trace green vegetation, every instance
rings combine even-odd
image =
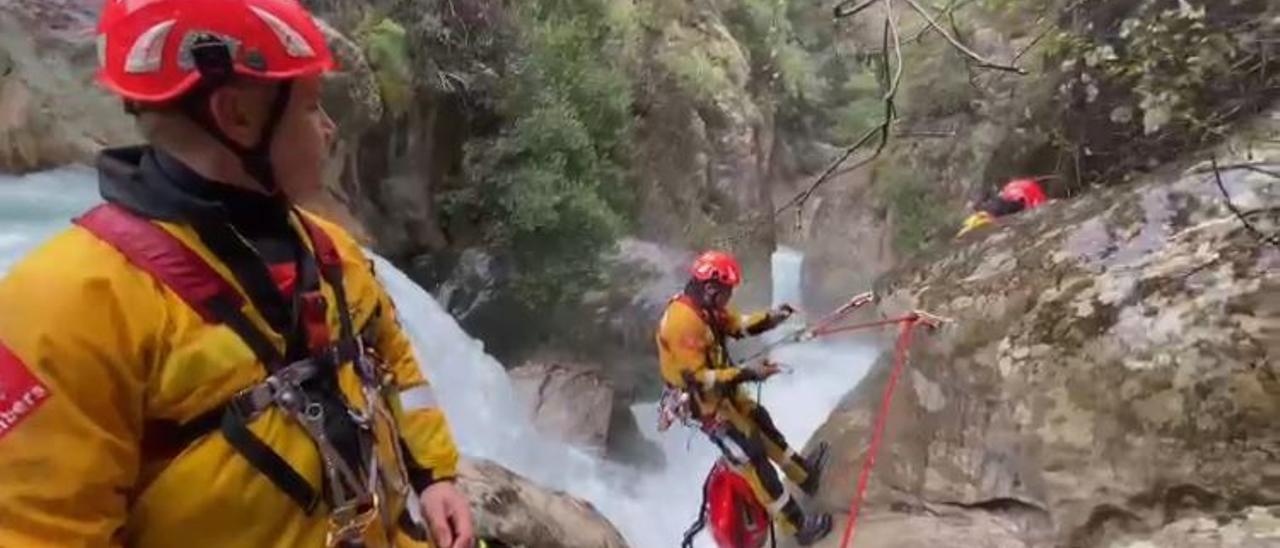
[[[893,246],[897,252],[909,254],[918,251],[939,240],[949,236],[960,216],[952,200],[948,200],[937,167],[939,163],[945,161],[945,155],[931,154],[918,155],[900,151],[885,158],[876,167],[876,193],[878,198],[890,211]]]
[[[1229,81],[1244,73],[1235,74],[1237,63],[1250,60],[1248,37],[1238,40],[1235,34],[1247,30],[1248,23],[1210,18],[1206,4],[1182,1],[1174,3],[1152,0],[1143,0],[1132,14],[1121,21],[1115,37],[1100,38],[1089,35],[1076,35],[1070,45],[1077,57],[1067,61],[1066,69],[1074,69],[1074,63],[1083,62],[1088,69],[1098,68],[1117,85],[1131,88],[1135,105],[1144,134],[1151,135],[1171,126],[1209,130],[1208,126],[1222,121],[1211,109],[1214,98],[1206,96],[1216,88],[1215,83]]]
[[[407,110],[413,95],[414,74],[409,59],[407,34],[404,28],[391,18],[375,16],[373,12],[368,12],[353,34],[363,50],[378,82],[384,104],[394,117],[402,116]]]
[[[511,74],[498,87],[495,114],[504,121],[498,133],[470,140],[465,147],[466,186],[442,195],[445,216],[462,215],[481,220],[487,245],[511,257],[516,268],[513,281],[515,293],[530,307],[546,306],[596,286],[600,277],[600,255],[610,249],[631,215],[633,197],[627,183],[627,151],[631,130],[631,80],[619,61],[632,46],[633,34],[629,15],[610,0],[564,0],[523,4],[515,11],[523,52],[510,61]]]
[[[659,53],[657,61],[675,78],[681,88],[686,91],[697,101],[710,102],[734,89],[734,84],[729,71],[730,57],[731,53],[715,47],[716,44],[703,41],[678,27],[669,27],[671,45]]]
[[[904,79],[896,103],[901,115],[908,120],[920,120],[944,117],[969,110],[969,103],[979,95],[979,90],[970,80],[971,74],[965,57],[954,49],[944,38],[934,33],[927,33],[916,43],[903,46]]]

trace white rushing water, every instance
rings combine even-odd
[[[544,485],[564,490],[591,502],[622,531],[632,545],[639,548],[663,548],[678,545],[682,532],[696,515],[703,478],[716,458],[716,449],[699,434],[677,426],[662,434],[655,432],[656,405],[639,403],[634,408],[644,434],[663,446],[668,464],[663,470],[644,471],[596,459],[576,449],[547,439],[534,431],[501,364],[485,353],[481,343],[467,335],[430,295],[382,258],[374,256],[379,275],[388,289],[451,422],[455,437],[465,454],[494,460]],[[809,343],[776,350],[772,358],[794,369],[767,382],[762,395],[777,424],[795,446],[800,449],[841,398],[863,376],[878,350],[864,345],[832,343]],[[84,168],[67,168],[21,177],[0,176],[0,275],[7,271],[18,258],[67,225],[72,217],[99,201],[92,173]],[[775,301],[799,302],[802,255],[783,248],[774,258]],[[711,546],[704,533],[698,546]]]

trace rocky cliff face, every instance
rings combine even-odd
[[[1205,161],[1192,166],[1168,167],[1144,182],[1045,207],[898,269],[879,285],[886,314],[919,307],[956,320],[940,333],[918,336],[890,414],[884,448],[872,478],[865,532],[868,545],[902,546],[891,539],[924,538],[932,532],[975,536],[974,546],[1048,547],[1261,546],[1280,542],[1274,518],[1280,510],[1280,346],[1280,247],[1260,241],[1227,206]],[[1274,235],[1278,225],[1280,149],[1275,144],[1280,117],[1274,110],[1218,151],[1224,164],[1243,164],[1220,174],[1231,200],[1259,230]],[[849,396],[813,438],[832,442],[836,452],[820,504],[838,513],[848,505],[889,366],[887,356]]]
[[[93,77],[96,56],[91,34],[98,3],[90,0],[12,0],[0,7],[0,171],[19,173],[58,166],[72,162],[90,161],[99,147],[136,141],[137,134],[130,119],[124,114],[120,103],[95,87]]]
[[[774,243],[769,173],[772,160],[774,126],[772,96],[755,94],[764,84],[756,80],[746,48],[729,29],[726,12],[733,2],[697,1],[672,11],[669,18],[648,31],[641,90],[637,98],[639,112],[637,165],[641,202],[639,219],[640,236],[654,241],[698,247],[718,246],[739,253],[751,275],[744,296],[751,299],[768,299],[768,259]],[[664,2],[653,2],[653,10],[660,10]]]

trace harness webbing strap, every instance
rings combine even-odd
[[[243,298],[199,256],[162,228],[137,216],[114,204],[108,203],[97,206],[73,221],[119,251],[134,265],[149,273],[189,305],[207,322],[221,321],[209,307],[209,302],[221,296],[231,308],[243,305]]]
[[[134,265],[150,274],[180,297],[207,322],[225,325],[239,336],[269,371],[274,372],[283,366],[283,357],[270,338],[257,329],[240,308],[246,300],[195,252],[163,228],[116,205],[108,203],[96,207],[74,221],[79,225],[118,250]],[[177,434],[184,445],[217,429],[242,456],[308,513],[313,511],[319,500],[318,491],[264,442],[248,429],[246,416],[237,406],[237,397],[178,427]],[[341,284],[341,261],[329,237],[298,214],[312,242],[322,273],[334,289],[342,328],[343,347],[355,350],[350,315]]]

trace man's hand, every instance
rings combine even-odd
[[[748,374],[750,381],[763,381],[774,375],[782,372],[782,367],[775,363],[768,360],[765,360],[758,364],[743,368]]]
[[[435,545],[439,548],[471,548],[475,542],[472,519],[468,501],[451,481],[442,481],[429,485],[420,497],[423,516],[429,525]]]
[[[788,304],[783,303],[774,309],[768,312],[767,329],[771,329],[781,324],[791,317],[795,313],[795,309]]]

